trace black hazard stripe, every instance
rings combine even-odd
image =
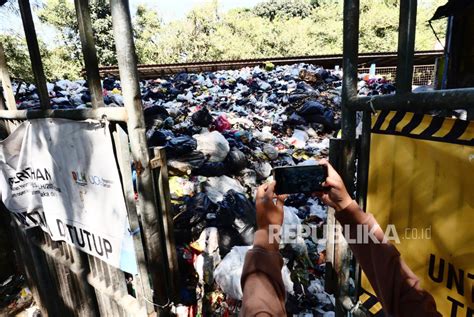
[[[474,146],[474,122],[456,119],[446,118],[420,114],[416,113],[414,114],[403,112],[395,112],[390,115],[390,111],[382,111],[379,114],[372,127],[372,133],[381,134],[406,136],[411,138],[465,145]],[[412,117],[408,122],[408,113]],[[439,130],[442,133],[436,134]],[[402,121],[403,126],[399,126]]]
[[[369,313],[370,316],[377,317],[385,317],[381,304],[378,300],[377,297],[368,292],[364,290],[363,289],[363,293],[360,295],[359,299],[365,309],[365,311]]]

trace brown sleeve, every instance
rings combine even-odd
[[[285,305],[285,289],[281,274],[283,259],[278,251],[269,251],[255,245],[253,248],[247,252],[242,273],[241,282],[243,293],[242,308],[239,316],[286,316]]]
[[[347,208],[335,214],[336,218],[341,224],[344,230],[349,229],[351,234],[344,232],[352,238],[356,237],[357,225],[367,225],[369,230],[373,230],[373,235],[379,243],[372,241],[369,235],[368,243],[349,243],[350,246],[357,260],[360,264],[378,297],[386,313],[391,316],[442,316],[437,310],[435,301],[432,296],[421,288],[419,279],[404,262],[395,246],[389,243],[383,242],[384,237],[384,233],[372,215],[368,213],[364,213],[354,201]]]

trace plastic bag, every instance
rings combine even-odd
[[[165,149],[166,151],[167,157],[177,157],[188,154],[196,150],[197,146],[197,142],[192,137],[185,135],[173,138],[167,142]]]
[[[186,155],[182,156],[178,158],[171,158],[167,160],[167,163],[169,170],[170,175],[184,175],[191,174],[192,170],[196,169],[200,167],[204,164],[205,160],[204,155],[200,152],[194,151]]]
[[[307,140],[309,139],[308,135],[305,131],[297,129],[295,129],[293,134],[291,138],[289,140],[290,144],[294,145],[297,148],[304,148],[306,145]]]
[[[193,113],[191,118],[194,124],[198,126],[204,127],[208,127],[212,123],[213,119],[209,112],[207,108],[203,108]]]
[[[197,175],[209,177],[218,177],[229,173],[229,170],[225,163],[221,162],[206,162],[196,169],[195,169],[191,172],[195,175]]]
[[[169,113],[168,112],[164,107],[160,106],[152,106],[143,110],[145,119],[145,123],[147,127],[151,126],[156,119],[157,121],[157,119],[162,121],[168,117],[169,117]]]
[[[265,144],[263,147],[263,151],[270,160],[274,160],[278,158],[278,151],[275,147],[270,144]]]
[[[220,205],[220,208],[217,213],[217,221],[220,226],[231,226],[236,229],[240,236],[242,241],[245,245],[251,245],[253,242],[254,234],[256,226],[256,212],[254,203],[249,200],[244,194],[232,190],[228,191]]]
[[[313,100],[307,100],[303,105],[297,112],[298,114],[306,119],[307,116],[314,115],[323,115],[324,112],[326,108],[324,105],[317,101]]]
[[[259,180],[264,180],[270,176],[272,172],[272,166],[267,162],[255,162],[253,166],[254,169],[256,173],[258,181]]]
[[[217,203],[223,200],[225,195],[228,191],[232,189],[236,191],[241,193],[245,192],[244,187],[235,179],[231,178],[227,176],[222,176],[218,177],[209,177],[203,184],[203,190],[208,196],[211,201]]]
[[[252,247],[246,246],[235,246],[223,259],[214,271],[214,279],[219,286],[228,297],[238,300],[241,300],[243,295],[240,281],[246,253]],[[288,268],[284,265],[282,269],[282,276],[286,291],[293,294],[293,286]]]
[[[193,138],[197,140],[197,150],[202,152],[205,155],[209,156],[209,162],[223,162],[229,152],[230,148],[228,142],[223,135],[216,131],[212,132],[206,132],[199,134],[194,135]]]
[[[225,114],[221,114],[221,115],[217,117],[214,124],[215,124],[216,128],[217,131],[222,132],[231,129],[231,125],[227,118]]]
[[[195,187],[194,183],[185,178],[174,176],[173,176],[169,178],[169,186],[170,190],[171,198],[174,199],[180,198],[184,196],[190,196],[194,195]]]
[[[173,132],[169,130],[159,130],[149,129],[146,134],[148,147],[161,146],[165,146],[169,139],[170,141],[174,136]]]
[[[246,168],[248,161],[244,153],[237,149],[232,149],[228,154],[225,160],[225,163],[229,171],[234,172],[232,173],[237,173]]]
[[[185,210],[178,215],[174,220],[175,238],[179,237],[180,243],[183,242],[188,243],[197,239],[206,227],[215,227],[215,216],[218,206],[210,200],[206,194],[203,193],[199,193],[187,200]]]

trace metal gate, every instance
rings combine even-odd
[[[358,201],[361,208],[365,210],[368,184],[369,157],[371,126],[371,119],[377,110],[422,113],[426,113],[433,110],[452,110],[463,109],[467,110],[467,117],[471,119],[474,108],[474,88],[467,88],[447,89],[416,93],[412,93],[412,82],[415,75],[413,66],[417,10],[418,0],[400,0],[400,11],[398,45],[398,61],[396,73],[396,94],[362,97],[357,95],[358,68],[359,30],[360,0],[344,0],[343,41],[343,67],[344,71],[342,93],[342,138],[330,140],[330,161],[340,173],[351,195]],[[334,216],[334,211],[330,209],[328,215],[328,239],[326,273],[326,290],[336,296],[336,316],[364,316],[370,313],[361,309],[358,302],[360,289],[360,269],[355,263],[347,243],[332,244],[335,234],[343,231],[334,229],[338,224]],[[361,114],[362,132],[361,137],[356,137],[356,117]],[[355,283],[351,283],[351,279],[355,279]]]
[[[0,74],[6,103],[0,105],[0,123],[9,133],[22,121],[37,118],[64,118],[73,120],[104,119],[109,121],[113,139],[116,162],[111,162],[111,167],[119,170],[131,230],[134,234],[134,245],[139,274],[135,276],[126,273],[63,242],[54,241],[38,227],[24,229],[15,217],[10,218],[20,262],[24,267],[33,295],[45,316],[134,316],[167,315],[177,294],[178,269],[170,211],[171,207],[167,177],[166,157],[163,148],[148,149],[146,144],[145,129],[136,65],[137,61],[133,39],[128,0],[110,0],[115,40],[117,44],[117,54],[125,107],[121,108],[105,108],[103,100],[95,45],[92,30],[88,0],[76,0],[75,4],[88,84],[92,98],[92,109],[51,110],[50,103],[29,0],[19,0],[20,10],[41,106],[41,110],[17,110],[3,50],[0,43]],[[132,164],[137,173],[137,198],[132,184]]]

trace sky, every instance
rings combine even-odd
[[[151,1],[141,0],[130,0],[130,8],[132,13],[135,12],[138,5],[143,4],[152,9],[156,10],[164,22],[169,22],[178,19],[184,18],[193,7],[203,4],[210,0],[155,0]],[[22,28],[21,19],[18,15],[3,7],[0,7],[0,33],[22,34]],[[236,8],[252,7],[264,0],[219,0],[219,5],[222,11],[225,12],[231,9]],[[54,45],[55,31],[53,28],[43,24],[35,17],[35,25],[38,36],[48,44],[50,45]],[[30,2],[41,4],[43,0],[33,0]]]

